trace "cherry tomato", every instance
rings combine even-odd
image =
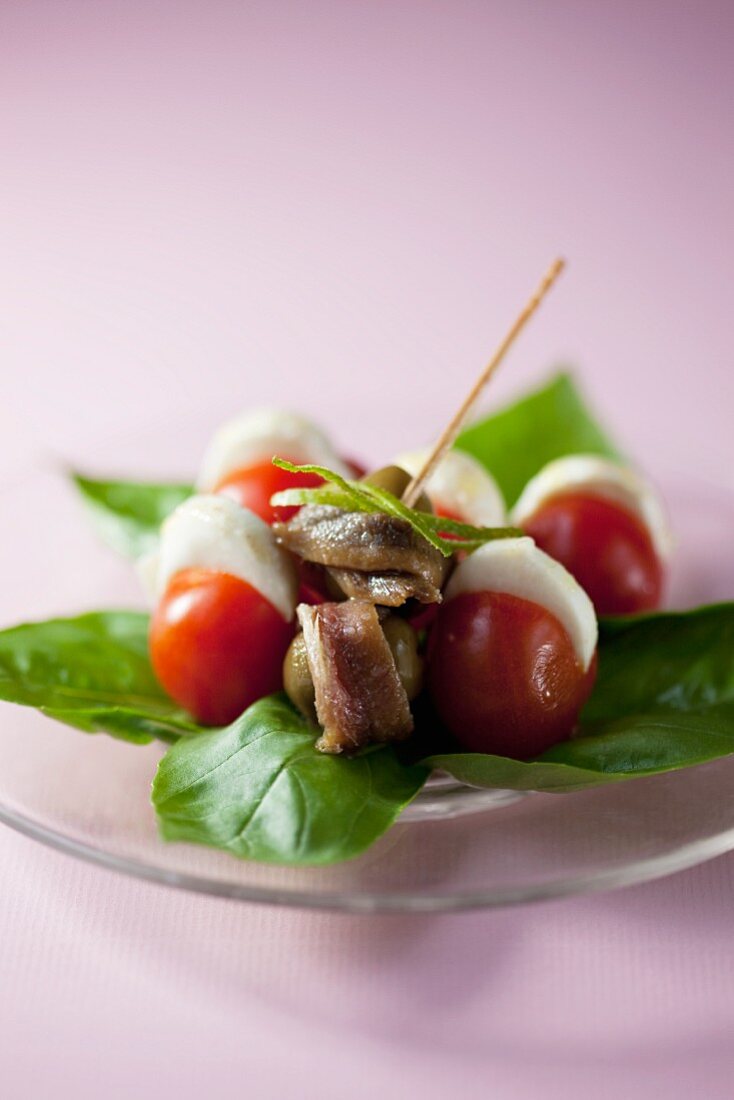
[[[224,725],[233,721],[245,708],[258,699],[282,688],[282,662],[294,632],[293,624],[287,622],[260,592],[243,580],[228,574],[199,569],[185,569],[173,576],[152,618],[150,634],[150,652],[154,669],[164,689],[202,724]]]
[[[293,488],[311,488],[322,484],[324,480],[317,475],[304,473],[292,473],[275,466],[268,460],[253,465],[235,470],[226,475],[216,486],[213,491],[229,497],[245,508],[250,510],[269,523],[288,520],[298,511],[298,507],[271,507],[270,500],[275,493]]]
[[[524,758],[535,756],[572,733],[581,708],[590,693],[595,674],[595,661],[586,672],[579,661],[568,633],[555,616],[542,606],[509,594],[486,592],[465,592],[442,604],[428,641],[429,690],[437,710],[447,728],[467,750]]]
[[[598,614],[623,614],[651,610],[660,606],[664,584],[664,569],[645,526],[632,512],[619,504],[600,497],[570,491],[550,498],[523,525],[524,530],[534,539],[538,546],[566,567],[588,593]]]

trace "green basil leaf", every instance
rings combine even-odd
[[[152,790],[161,834],[165,840],[185,841],[222,849],[240,858],[287,864],[325,864],[356,857],[389,828],[401,811],[419,791],[429,772],[425,768],[400,764],[392,748],[385,746],[352,759],[320,753],[314,750],[315,732],[281,695],[259,700],[230,726],[178,741],[161,760]]]
[[[600,668],[595,689],[584,711],[585,724],[589,726],[622,717],[627,713],[662,709],[687,713],[699,711],[720,710],[734,717],[734,602],[726,602],[682,612],[665,612],[606,619],[600,622]]]
[[[74,473],[72,479],[89,511],[98,533],[112,548],[125,555],[135,558],[154,547],[160,526],[165,518],[194,491],[191,486],[179,484],[163,484],[96,480]]]
[[[24,624],[0,632],[0,700],[35,707],[49,716],[89,733],[106,732],[117,738],[141,744],[156,738],[174,740],[183,733],[199,729],[167,696],[156,680],[148,656],[148,616],[124,610],[84,614],[76,618]]]
[[[734,753],[734,602],[678,613],[666,613],[608,620],[600,623],[599,672],[594,691],[583,713],[579,736],[554,746],[535,761],[522,762],[487,754],[465,753],[437,753],[421,761],[427,766],[444,769],[460,780],[478,786],[549,791],[570,790],[673,770],[706,762]]]
[[[458,437],[456,447],[474,456],[493,474],[504,494],[509,508],[514,504],[527,483],[542,467],[555,458],[574,453],[596,454],[618,459],[618,453],[585,404],[572,378],[567,374],[559,374],[541,389],[531,393],[511,406],[468,427]]]

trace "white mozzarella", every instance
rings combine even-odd
[[[435,506],[458,515],[464,522],[478,526],[503,526],[507,522],[505,504],[501,491],[488,471],[473,457],[459,450],[450,450],[443,458],[425,485],[427,494]],[[429,453],[428,449],[401,454],[394,460],[395,464],[403,468],[413,477],[420,471]]]
[[[444,593],[447,601],[465,592],[487,591],[509,594],[544,607],[556,617],[569,634],[583,670],[588,668],[597,645],[598,633],[597,619],[590,599],[578,583],[564,567],[539,549],[529,536],[515,539],[503,539],[486,543],[457,566]]]
[[[225,424],[215,433],[205,454],[197,484],[199,491],[206,492],[213,490],[224,477],[235,470],[271,459],[276,455],[298,464],[312,464],[325,466],[344,476],[350,477],[352,473],[335,452],[324,433],[314,424],[306,419],[290,412],[266,409],[249,412]]]
[[[158,549],[138,562],[138,571],[145,586],[155,599],[160,599],[173,575],[184,569],[200,568],[229,574],[242,579],[258,590],[280,613],[286,620],[292,620],[295,610],[298,584],[295,567],[285,551],[277,544],[271,528],[257,516],[226,497],[211,495],[195,495],[180,504],[162,525]]]
[[[527,484],[512,512],[512,522],[519,526],[532,517],[546,501],[562,492],[584,490],[625,507],[641,520],[649,534],[657,554],[663,559],[669,558],[673,545],[673,539],[666,513],[659,495],[646,479],[632,469],[620,465],[608,459],[592,455],[570,455],[551,461]]]

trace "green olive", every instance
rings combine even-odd
[[[391,465],[379,469],[367,475],[363,479],[366,483],[386,490],[396,497],[400,499],[412,479],[411,475],[401,467],[395,465]],[[414,508],[418,510],[430,513],[433,511],[431,503],[428,496],[422,492]]]
[[[409,701],[415,699],[421,690],[423,682],[423,661],[418,652],[418,638],[415,630],[403,619],[395,615],[389,615],[383,621],[381,625],[394,659],[397,671]]]
[[[285,690],[291,701],[302,714],[313,723],[317,723],[317,718],[315,704],[315,690],[306,655],[306,650],[303,634],[299,633],[293,640],[286,654],[283,665],[283,680]]]

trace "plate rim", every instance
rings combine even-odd
[[[0,824],[57,852],[78,858],[84,862],[140,880],[205,896],[250,903],[355,915],[442,914],[500,908],[593,894],[649,882],[693,867],[734,850],[734,825],[713,836],[691,841],[663,854],[635,861],[625,866],[562,878],[549,883],[446,894],[438,893],[419,895],[396,892],[385,894],[333,891],[308,892],[294,889],[241,885],[233,882],[215,881],[192,873],[167,870],[139,860],[113,854],[42,825],[23,814],[10,811],[0,803]]]

